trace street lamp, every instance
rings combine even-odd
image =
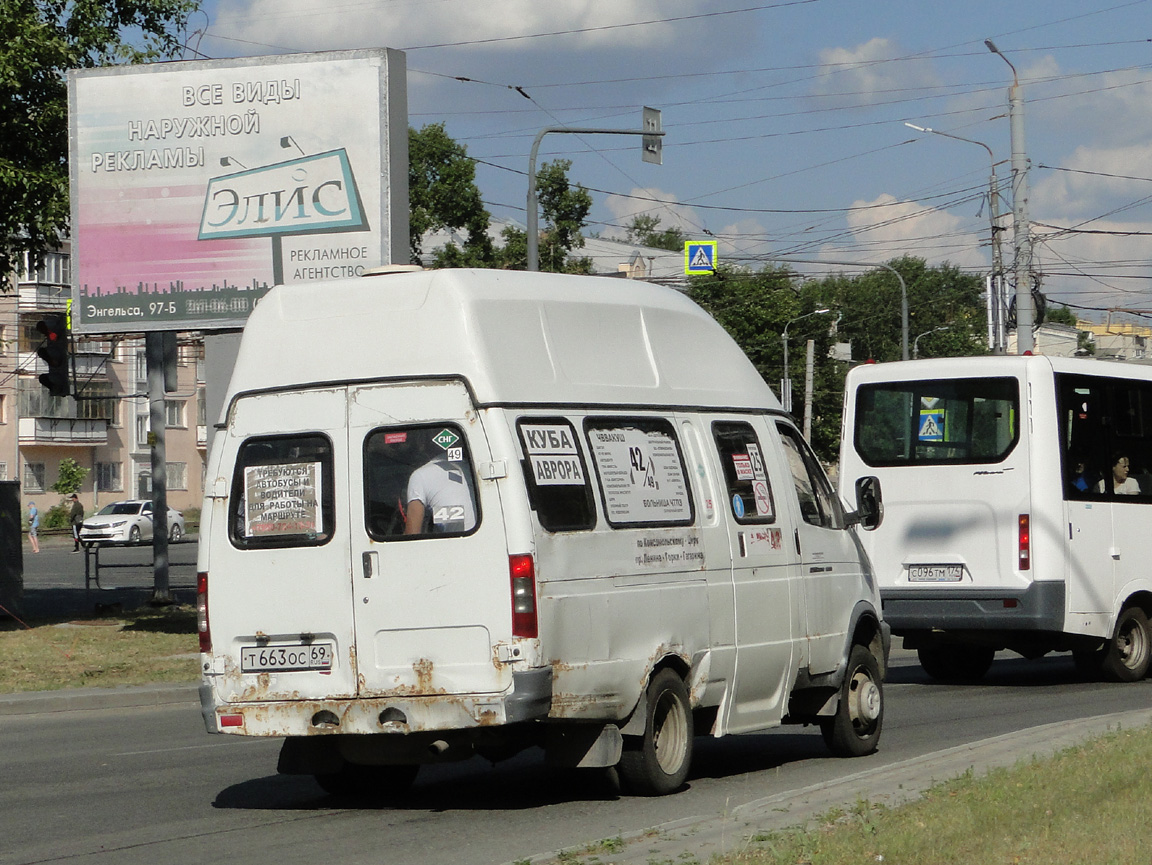
[[[820,308],[792,319],[787,322],[782,332],[783,356],[783,377],[781,383],[781,400],[785,411],[791,413],[792,409],[791,386],[791,380],[788,359],[788,328],[792,323],[814,315],[830,313],[830,308]]]
[[[933,134],[976,145],[985,149],[989,155],[991,167],[989,191],[993,268],[990,304],[992,311],[993,350],[998,354],[1003,354],[1005,346],[1002,341],[1004,329],[1001,317],[1005,307],[1002,301],[1002,290],[1003,268],[1000,240],[1000,223],[998,181],[994,154],[989,146],[985,143],[946,132],[905,122],[904,125],[920,132]]]
[[[1016,68],[989,38],[984,43],[991,52],[1002,57],[1013,71],[1013,84],[1009,92],[1010,133],[1012,156],[1014,235],[1014,266],[1016,287],[1017,354],[1030,353],[1034,347],[1033,336],[1034,315],[1031,292],[1031,263],[1032,255],[1028,209],[1028,161],[1025,148],[1023,102]]]
[[[912,355],[913,359],[918,359],[918,343],[921,338],[936,332],[948,329],[951,325],[944,325],[932,329],[916,336],[913,343],[913,353]]]

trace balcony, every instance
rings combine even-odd
[[[46,417],[20,417],[18,423],[19,444],[23,446],[32,445],[86,445],[106,445],[108,441],[108,421],[103,419],[56,418]]]
[[[70,285],[42,283],[23,283],[19,286],[18,297],[18,309],[23,312],[34,311],[57,312],[64,312],[72,290]]]

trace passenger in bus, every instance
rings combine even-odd
[[[1118,454],[1113,458],[1111,485],[1111,491],[1118,495],[1138,495],[1140,491],[1139,483],[1133,478],[1129,477],[1130,461],[1126,455]],[[1106,491],[1108,479],[1103,479],[1097,484],[1096,492],[1101,493]]]
[[[1070,483],[1074,493],[1084,493],[1089,491],[1093,485],[1094,473],[1089,471],[1087,467],[1087,461],[1082,457],[1076,457],[1071,460],[1074,470]]]

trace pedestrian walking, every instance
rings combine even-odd
[[[76,494],[72,494],[71,498],[72,502],[69,514],[70,523],[74,540],[74,552],[80,551],[80,543],[79,536],[84,516],[84,509]]]
[[[29,501],[28,507],[29,529],[29,540],[34,553],[39,553],[38,531],[39,523],[39,513],[34,501]]]

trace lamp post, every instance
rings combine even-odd
[[[991,52],[1002,57],[1013,71],[1013,84],[1009,92],[1009,103],[1014,227],[1014,266],[1016,287],[1017,354],[1030,353],[1034,347],[1033,335],[1034,315],[1031,292],[1031,274],[1032,254],[1028,208],[1028,162],[1025,146],[1024,130],[1023,101],[1016,68],[989,38],[984,43]]]
[[[905,126],[923,133],[929,133],[980,146],[986,150],[990,159],[989,206],[991,226],[992,254],[992,283],[991,290],[994,296],[990,300],[992,320],[991,325],[994,338],[992,347],[995,354],[1003,354],[1005,349],[1004,338],[1004,323],[1001,317],[1005,309],[1002,292],[1003,266],[1000,239],[1000,223],[998,182],[995,157],[990,147],[985,143],[946,132],[905,122]]]
[[[814,315],[827,313],[831,310],[827,308],[820,308],[792,319],[787,322],[782,332],[783,356],[783,377],[781,383],[781,401],[785,410],[791,414],[792,404],[791,381],[788,358],[788,329],[792,323]]]
[[[918,343],[921,338],[936,332],[948,329],[951,325],[944,325],[932,329],[916,336],[913,343],[913,351],[912,355],[913,359],[918,359]]]

